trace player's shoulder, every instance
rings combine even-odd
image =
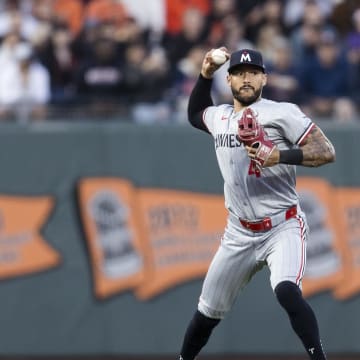
[[[281,102],[263,98],[259,101],[259,109],[262,109],[263,111],[270,112],[274,114],[284,115],[289,114],[298,115],[302,114],[302,111],[298,105],[290,102]]]
[[[233,111],[234,108],[233,105],[229,104],[222,104],[214,106],[217,110],[217,111],[224,112]]]
[[[299,109],[299,106],[293,103],[289,102],[281,102],[268,99],[264,98],[262,98],[259,103],[259,106],[264,107],[270,107],[274,109],[284,110],[291,109],[295,109],[293,108]]]
[[[207,108],[205,110],[207,116],[212,116],[216,117],[220,116],[229,115],[233,112],[233,105],[227,104],[222,104],[218,105],[214,105]]]

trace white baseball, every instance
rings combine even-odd
[[[216,49],[212,51],[211,57],[212,59],[215,64],[220,65],[226,62],[227,61],[226,54],[223,50],[219,49]]]

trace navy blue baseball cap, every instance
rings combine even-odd
[[[236,67],[240,66],[241,65],[252,65],[261,68],[261,69],[265,74],[265,67],[263,61],[263,59],[261,53],[255,50],[249,49],[243,49],[232,53],[230,58],[230,62],[228,70],[229,74]]]

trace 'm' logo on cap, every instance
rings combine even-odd
[[[245,62],[243,61],[251,62],[251,58],[249,53],[245,52],[241,54],[240,62]]]

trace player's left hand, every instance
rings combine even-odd
[[[242,141],[245,146],[249,157],[251,158],[252,162],[256,164],[258,169],[275,165],[280,153],[276,152],[272,155],[276,147],[273,141],[268,136],[264,128],[258,120],[256,112],[253,109],[249,108],[244,109],[242,116],[238,121],[238,130],[237,135],[239,140]]]
[[[278,149],[275,145],[273,148],[269,149],[265,148],[261,145],[258,147],[247,146],[244,148],[246,148],[248,155],[258,166],[263,167],[270,167],[275,165],[279,163],[279,158],[280,154]],[[262,161],[260,162],[258,158],[259,154],[259,152],[262,152],[261,157],[262,157]]]

